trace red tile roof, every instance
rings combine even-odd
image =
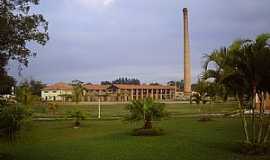
[[[176,88],[172,86],[158,85],[148,85],[144,84],[140,85],[118,84],[114,84],[112,85],[120,89],[174,89]],[[43,90],[73,90],[73,89],[72,85],[71,85],[61,82],[53,84],[51,84],[46,86]],[[84,88],[88,90],[105,90],[109,88],[110,86],[111,85],[107,85],[91,84],[87,84],[83,86],[85,87]]]
[[[136,85],[120,84],[114,84],[114,86],[120,89],[174,89],[176,88],[172,86],[158,85],[148,85],[144,84],[140,85]]]
[[[106,90],[109,86],[108,85],[104,85],[92,84],[87,84],[89,85],[84,85],[84,89],[85,88],[88,90]]]
[[[73,87],[70,85],[63,82],[61,82],[57,83],[48,85],[44,88],[41,90],[73,90]]]

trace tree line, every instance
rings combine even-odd
[[[102,80],[101,85],[105,85],[118,84],[128,84],[139,85],[141,84],[140,80],[136,78],[120,77],[112,81],[103,81]]]

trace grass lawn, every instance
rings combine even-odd
[[[180,117],[192,115],[201,114],[206,112],[211,113],[229,113],[237,109],[237,104],[233,103],[226,103],[222,104],[210,104],[202,105],[204,104],[199,105],[195,104],[166,104],[166,109],[172,117]],[[34,116],[37,117],[63,117],[67,111],[69,111],[75,108],[77,108],[86,112],[87,113],[89,118],[97,118],[98,114],[98,106],[96,105],[68,105],[60,104],[57,108],[55,115],[51,115],[48,110],[46,106],[34,106],[33,108],[35,113]],[[116,104],[110,105],[106,104],[108,105],[102,105],[101,108],[101,114],[103,119],[117,119],[122,118],[126,113],[127,115],[127,110],[125,110],[125,104]]]
[[[136,137],[130,135],[130,131],[134,128],[138,127],[142,124],[132,124],[126,123],[120,120],[90,120],[82,122],[82,127],[78,129],[72,128],[72,121],[33,122],[31,130],[23,132],[24,137],[17,145],[8,145],[4,142],[0,141],[1,152],[8,152],[15,156],[16,160],[106,160],[194,160],[269,160],[270,156],[258,157],[251,157],[238,154],[235,152],[236,142],[241,140],[242,134],[240,119],[228,119],[218,118],[210,122],[198,122],[196,118],[170,118],[156,124],[165,130],[166,134],[162,136],[154,137]]]

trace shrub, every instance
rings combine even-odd
[[[133,121],[138,121],[142,120],[144,121],[144,125],[143,128],[146,129],[151,129],[152,127],[152,121],[155,120],[160,120],[164,117],[167,116],[167,112],[165,110],[165,104],[163,103],[154,102],[154,100],[147,98],[148,99],[140,100],[135,100],[126,106],[126,108],[129,112],[128,117],[127,115],[126,120]]]
[[[68,111],[67,114],[68,116],[66,117],[75,119],[74,126],[75,127],[79,127],[81,123],[80,122],[80,121],[85,119],[86,117],[84,113],[80,110],[74,109],[76,110],[70,111]]]
[[[29,108],[25,106],[19,105],[8,105],[6,106],[1,106],[0,115],[0,134],[5,137],[7,137],[10,142],[11,140],[11,142],[15,140],[17,135],[24,125],[25,123],[30,121],[31,116],[31,112]]]

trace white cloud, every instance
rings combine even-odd
[[[114,0],[106,0],[102,3],[106,6],[110,5],[115,2],[114,1]]]
[[[87,7],[99,7],[97,8],[101,7],[104,7],[109,6],[113,4],[115,0],[78,0],[79,4],[84,6]]]

